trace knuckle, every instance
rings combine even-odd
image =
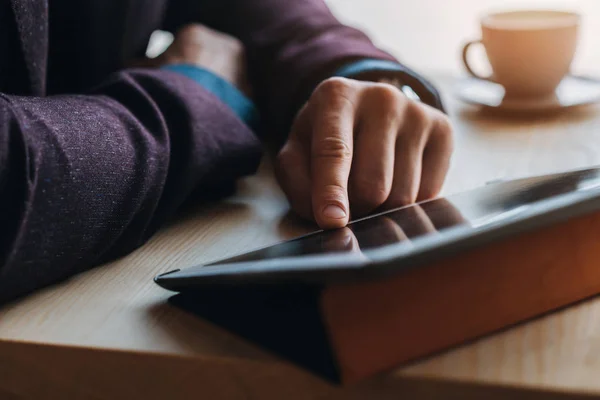
[[[314,93],[321,97],[330,98],[349,98],[349,92],[352,87],[352,83],[350,79],[339,77],[333,77],[325,80],[320,83],[315,90]]]
[[[352,156],[352,150],[350,146],[346,141],[339,137],[331,136],[322,139],[316,144],[316,148],[314,152],[314,157],[318,159],[329,159],[343,161],[351,160]]]
[[[338,184],[329,184],[324,186],[319,189],[319,199],[325,204],[337,204],[344,207],[346,195],[346,189],[342,186]]]
[[[424,106],[411,101],[406,104],[404,115],[404,123],[407,127],[402,131],[405,138],[412,142],[421,142],[427,135],[432,122]]]
[[[451,150],[453,149],[454,141],[453,129],[449,118],[443,115],[436,121],[436,128],[433,134],[437,137],[434,139],[443,141],[447,147]]]
[[[432,186],[427,188],[422,191],[421,195],[423,200],[435,199],[434,198],[440,193],[441,189],[441,185],[437,185],[439,186]]]
[[[342,90],[346,90],[352,85],[349,79],[341,77],[332,77],[322,81],[317,87],[320,91],[327,92],[331,92],[335,93]]]
[[[363,99],[374,106],[374,111],[382,118],[388,119],[396,125],[400,123],[405,105],[406,105],[406,100],[398,89],[388,84],[374,84],[365,90]]]
[[[397,88],[393,86],[388,84],[382,83],[383,84],[378,84],[370,88],[371,95],[377,100],[379,104],[384,106],[388,109],[397,110],[401,108],[403,98],[401,92]]]
[[[358,178],[353,185],[353,198],[366,208],[375,208],[384,203],[387,199],[389,194],[390,186],[384,179],[378,179]]]
[[[452,138],[453,134],[453,129],[449,118],[444,115],[438,119],[437,124],[437,129],[440,135],[444,135],[443,136]]]
[[[298,174],[298,172],[301,168],[303,163],[305,163],[301,150],[296,146],[287,144],[281,149],[275,158],[275,165],[277,170],[285,174],[285,176],[293,176]]]
[[[275,165],[281,168],[293,169],[297,169],[298,165],[301,161],[301,154],[297,145],[294,144],[290,141],[288,141],[277,154],[275,158]]]
[[[425,107],[418,103],[413,101],[409,101],[406,106],[406,111],[405,109],[406,116],[413,124],[421,126],[425,124],[429,120],[429,116]]]

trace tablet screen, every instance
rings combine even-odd
[[[426,240],[450,230],[479,228],[504,223],[511,219],[518,219],[533,208],[545,203],[572,199],[590,192],[600,190],[600,170],[596,169],[585,170],[498,183],[479,188],[471,191],[429,201],[395,210],[353,222],[343,229],[321,232],[217,262],[211,265],[302,256],[354,252],[368,259],[378,251],[384,248],[405,246],[407,251],[421,241]]]

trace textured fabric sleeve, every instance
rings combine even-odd
[[[40,98],[0,95],[0,303],[125,254],[144,243],[186,200],[213,196],[231,189],[236,178],[254,172],[259,162],[261,147],[251,130],[218,98],[184,76],[169,71],[143,70],[122,71],[89,95],[69,95]]]
[[[366,35],[358,30],[341,24],[333,15],[322,0],[295,0],[291,1],[273,0],[221,0],[217,1],[171,0],[165,23],[165,29],[175,31],[186,23],[200,22],[240,38],[247,48],[249,75],[256,99],[266,130],[280,138],[286,135],[294,115],[320,81],[328,77],[340,66],[355,60],[367,58],[396,61],[392,56],[376,48]]]

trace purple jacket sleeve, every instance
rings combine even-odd
[[[129,252],[143,243],[189,198],[206,198],[231,188],[236,178],[255,171],[260,157],[260,144],[248,127],[226,106],[192,80],[169,71],[151,70],[127,70],[116,75],[89,95],[52,96],[43,98],[0,95],[0,303]]]
[[[200,22],[240,38],[247,48],[248,56],[248,65],[256,102],[269,129],[280,135],[285,135],[295,113],[320,81],[330,76],[335,70],[346,62],[364,58],[370,58],[396,61],[392,56],[376,48],[364,33],[344,25],[335,18],[322,0],[221,0],[217,1],[173,0],[167,18],[166,28],[174,30],[186,23]]]

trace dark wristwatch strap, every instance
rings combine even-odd
[[[408,97],[414,100],[418,100],[442,111],[445,111],[439,93],[431,83],[407,67],[394,61],[371,59],[363,59],[365,60],[354,61],[338,69],[333,75],[367,81],[375,81],[389,83],[399,88]]]

